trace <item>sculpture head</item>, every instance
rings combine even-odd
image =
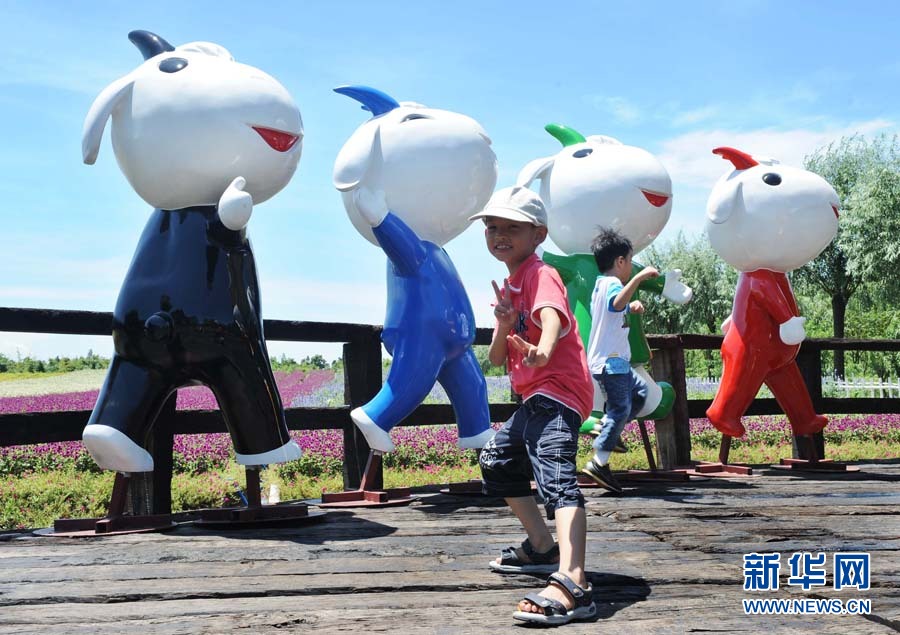
[[[133,31],[128,36],[143,54],[145,61],[130,73],[109,85],[94,101],[85,120],[82,146],[84,163],[95,163],[106,122],[110,120],[113,147],[119,166],[133,188],[150,205],[163,209],[177,209],[197,205],[215,205],[231,180],[242,175],[255,204],[276,195],[291,179],[301,156],[303,129],[299,109],[285,88],[273,78],[257,68],[236,62],[227,50],[213,43],[195,42],[176,47],[147,31]]]
[[[613,138],[599,135],[586,137],[570,128],[550,123],[545,129],[563,144],[563,149],[555,155],[531,161],[520,173],[516,183],[528,186],[535,179],[540,179],[540,194],[548,209],[550,238],[567,254],[590,253],[590,244],[599,227],[612,227],[631,240],[636,253],[648,246],[665,226],[671,212],[672,200],[671,179],[662,164],[650,153],[640,148],[625,145]]]
[[[482,209],[493,191],[497,178],[497,162],[488,135],[476,121],[465,115],[406,102],[400,103],[382,92],[363,86],[345,86],[334,90],[362,103],[373,116],[355,131],[344,145],[336,158],[333,175],[334,186],[341,192],[347,214],[357,231],[371,242],[377,244],[371,228],[361,217],[353,201],[353,191],[362,185],[383,189],[389,210],[396,214],[424,240],[443,245],[467,228],[469,216]]]
[[[783,165],[772,159],[757,158],[733,148],[721,147],[712,151],[733,163],[734,168],[719,178],[709,197],[706,214],[706,231],[713,249],[728,263],[740,271],[763,269],[786,273],[802,266],[817,257],[833,239],[837,232],[840,201],[833,187],[820,176],[803,169]]]

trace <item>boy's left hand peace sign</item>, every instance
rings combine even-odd
[[[549,361],[549,356],[538,347],[526,341],[517,334],[507,336],[508,345],[519,351],[523,356],[523,365],[531,367],[541,367],[546,365]]]
[[[503,329],[507,331],[514,327],[517,318],[517,314],[513,308],[511,300],[511,290],[507,279],[504,282],[504,287],[502,291],[498,286],[496,282],[492,280],[492,284],[496,297],[497,302],[494,307],[494,314],[498,321],[499,326]]]

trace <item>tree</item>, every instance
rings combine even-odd
[[[305,367],[319,370],[328,368],[329,364],[320,353],[314,355],[305,357],[300,363],[300,365]]]
[[[658,246],[654,245],[634,258],[639,262],[655,266],[664,274],[675,269],[682,270],[682,280],[693,289],[694,295],[689,304],[678,306],[662,298],[641,296],[647,308],[644,320],[648,333],[719,333],[721,324],[731,311],[737,278],[737,272],[720,258],[712,248],[705,234],[689,240],[680,231],[674,241]]]
[[[489,346],[483,345],[478,345],[473,347],[476,358],[485,376],[501,376],[507,374],[506,366],[496,366],[492,365],[488,357]]]
[[[660,245],[654,245],[635,257],[639,262],[655,266],[663,273],[676,269],[682,270],[682,280],[693,289],[694,294],[690,303],[680,306],[658,297],[641,294],[641,300],[645,305],[644,321],[647,333],[669,334],[674,333],[720,334],[720,325],[731,312],[738,273],[720,258],[712,248],[705,234],[688,240],[681,231],[674,241]],[[705,350],[698,354],[689,352],[686,358],[689,374],[713,376],[720,374],[721,360],[715,351]]]
[[[871,142],[860,136],[844,138],[816,151],[804,161],[805,167],[826,179],[835,189],[841,200],[841,212],[837,237],[818,258],[794,273],[793,279],[798,285],[823,291],[831,298],[834,337],[845,337],[847,306],[852,296],[866,283],[880,285],[881,293],[890,294],[900,289],[900,282],[893,273],[900,261],[900,148],[896,138],[882,135]],[[835,374],[843,378],[845,374],[844,351],[835,351]]]

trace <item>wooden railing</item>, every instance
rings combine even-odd
[[[364,438],[352,423],[349,412],[372,398],[382,386],[382,350],[379,326],[357,324],[266,320],[264,325],[267,341],[343,343],[345,405],[337,407],[315,407],[285,408],[287,423],[291,430],[342,429],[344,438],[344,484],[348,489],[359,485],[369,451]],[[669,381],[675,389],[676,401],[672,412],[666,419],[656,422],[657,464],[663,469],[689,464],[691,457],[689,419],[704,417],[711,400],[687,399],[684,350],[719,349],[722,336],[682,335],[649,336],[653,350],[652,375],[658,381]],[[900,413],[900,398],[823,398],[821,381],[822,350],[900,351],[900,340],[843,340],[820,339],[804,341],[797,359],[817,411],[821,413]],[[147,447],[156,461],[152,486],[155,510],[167,508],[172,465],[172,438],[174,434],[194,434],[226,431],[219,411],[176,411],[174,394],[158,419]],[[110,335],[113,314],[81,311],[0,308],[0,332],[20,332],[87,335]],[[0,446],[80,440],[82,431],[90,415],[90,411],[0,414]],[[420,405],[401,425],[409,426],[455,423],[452,405]],[[756,399],[748,411],[749,416],[781,413],[775,399]],[[505,421],[517,407],[517,403],[490,403],[491,421]],[[476,344],[490,344],[491,329],[477,329]]]
[[[809,339],[803,342],[796,360],[809,390],[816,412],[824,414],[859,414],[900,413],[900,398],[832,398],[823,396],[822,379],[822,352],[832,350],[886,352],[900,352],[900,340],[824,339]],[[683,350],[718,350],[721,346],[722,336],[684,334],[675,336],[654,336],[650,338],[651,345],[657,347],[664,346],[664,339],[677,338],[678,342],[674,346]],[[783,412],[774,398],[754,400],[746,415],[760,415],[779,414]],[[689,418],[704,417],[711,400],[686,400]]]
[[[359,324],[265,320],[264,327],[267,341],[343,343],[344,385],[344,405],[336,407],[305,407],[284,409],[288,428],[293,430],[342,429],[344,439],[344,484],[348,489],[360,485],[370,448],[348,415],[351,410],[368,402],[382,386],[382,362],[381,327]],[[170,507],[169,493],[171,480],[173,435],[224,432],[225,426],[219,411],[176,411],[174,394],[160,413],[146,446],[155,460],[152,481],[145,484],[151,501],[146,505],[158,513]],[[89,335],[110,335],[112,328],[112,314],[80,311],[6,308],[0,308],[0,332],[20,332]],[[90,415],[90,410],[41,413],[24,413],[0,415],[0,446],[19,445],[79,440]],[[406,426],[454,423],[455,417],[451,404],[421,405],[400,424]],[[490,404],[490,414],[493,421],[507,420],[518,406],[514,403]],[[490,329],[478,329],[476,343],[489,344],[491,335]]]

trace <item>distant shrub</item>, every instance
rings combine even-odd
[[[275,469],[280,478],[286,481],[290,481],[302,477],[315,477],[337,475],[342,473],[343,463],[342,459],[307,453],[297,460],[277,465]]]

